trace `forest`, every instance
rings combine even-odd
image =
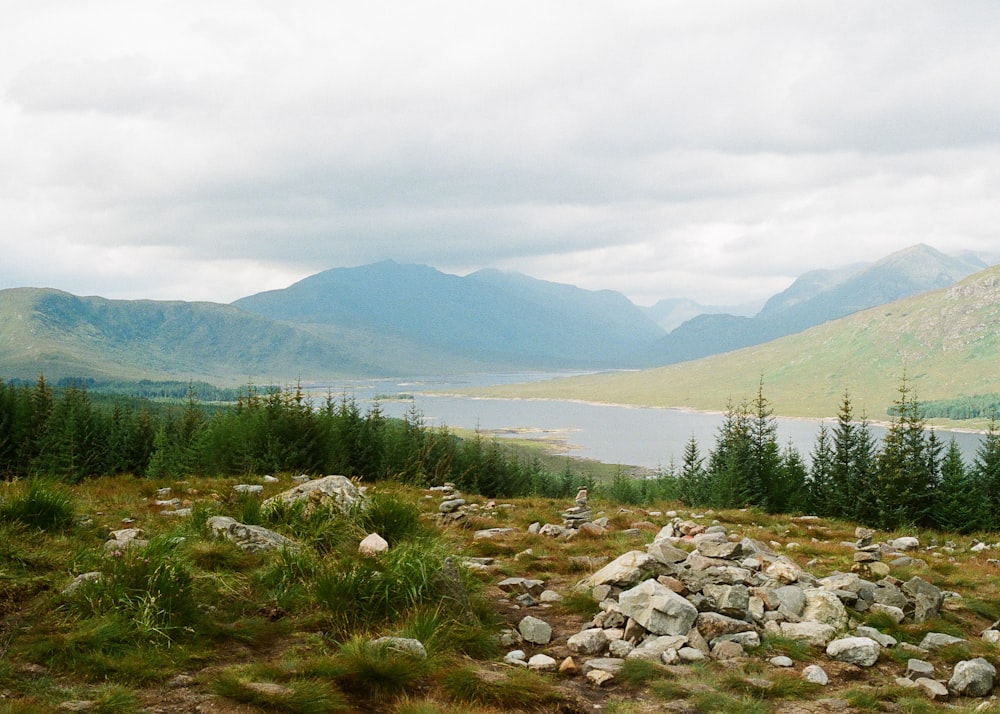
[[[238,391],[232,403],[201,403],[192,387],[184,400],[166,403],[129,395],[92,397],[85,382],[65,383],[52,387],[40,376],[36,383],[0,382],[0,478],[49,478],[71,483],[104,475],[131,475],[139,478],[176,479],[191,475],[241,476],[274,473],[341,474],[367,481],[390,479],[416,485],[454,484],[462,490],[490,497],[537,495],[566,498],[583,485],[620,503],[640,504],[655,499],[677,499],[692,507],[756,507],[771,513],[808,513],[858,522],[877,528],[925,527],[962,532],[1000,529],[1000,438],[993,418],[972,463],[966,463],[955,442],[944,443],[927,425],[923,410],[904,379],[891,410],[892,420],[884,440],[875,439],[866,419],[855,417],[849,394],[845,393],[834,425],[822,425],[808,460],[791,445],[778,445],[776,417],[761,385],[755,398],[729,407],[713,446],[705,452],[692,436],[680,464],[672,464],[652,478],[633,478],[621,472],[606,484],[575,472],[569,460],[564,471],[552,472],[538,459],[478,433],[463,439],[444,429],[427,429],[419,412],[412,408],[401,420],[384,417],[377,401],[363,412],[351,396],[330,394],[318,405],[299,387],[258,389],[250,385]]]

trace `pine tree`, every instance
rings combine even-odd
[[[811,458],[810,476],[808,486],[808,500],[811,512],[821,515],[832,516],[834,509],[833,484],[832,477],[834,456],[829,429],[824,422],[820,424]]]
[[[977,493],[985,511],[982,526],[991,530],[1000,530],[1000,433],[995,413],[990,420],[988,429],[976,453],[971,469],[971,476]]]
[[[763,393],[763,380],[759,383],[757,396],[751,406],[753,412],[749,422],[749,448],[746,479],[749,503],[759,506],[772,513],[783,512],[787,507],[788,494],[783,487],[780,470],[781,464],[780,450],[777,443],[777,422],[773,415],[773,409]]]
[[[953,437],[943,455],[941,467],[941,482],[935,494],[932,523],[934,527],[942,530],[969,533],[982,527],[986,512],[983,503],[983,494],[978,491],[971,471],[966,468],[961,451]]]
[[[809,499],[807,490],[808,476],[808,470],[800,453],[790,440],[781,454],[780,472],[781,476],[780,483],[782,491],[785,495],[785,502],[781,512],[802,513],[809,510]]]
[[[706,483],[706,505],[721,508],[743,507],[751,502],[751,493],[746,476],[749,471],[749,464],[751,448],[751,428],[747,405],[745,403],[735,408],[731,403],[727,410],[723,422],[720,426],[715,449],[710,453]]]
[[[678,478],[678,497],[685,505],[692,506],[703,504],[705,499],[705,484],[706,474],[704,466],[704,459],[701,455],[696,437],[693,433],[685,446],[681,469]]]
[[[883,442],[883,447],[877,459],[877,486],[876,501],[878,506],[876,527],[892,529],[907,525],[920,525],[929,522],[937,475],[934,469],[936,456],[933,452],[933,442],[929,442],[919,405],[904,377],[898,397],[893,406],[893,419]]]

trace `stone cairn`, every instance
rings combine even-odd
[[[896,683],[916,689],[934,701],[954,696],[986,697],[994,689],[998,672],[982,657],[957,663],[949,677],[924,659],[933,649],[966,641],[940,633],[928,633],[918,646],[900,642],[872,627],[852,625],[852,613],[882,613],[897,622],[923,623],[938,615],[946,598],[959,597],[915,576],[904,582],[891,576],[883,558],[892,558],[893,565],[912,564],[919,541],[905,537],[885,543],[873,543],[874,532],[858,529],[856,542],[843,544],[856,552],[853,571],[816,578],[786,556],[776,553],[779,543],[768,544],[731,534],[721,525],[706,526],[674,517],[643,550],[628,551],[578,583],[577,588],[592,595],[600,609],[586,627],[565,642],[572,655],[561,662],[542,651],[529,658],[523,649],[510,650],[504,661],[542,671],[581,672],[597,687],[608,684],[627,659],[643,659],[667,665],[683,665],[709,659],[724,661],[743,659],[768,636],[797,640],[822,649],[828,659],[864,668],[873,666],[884,648],[910,655]],[[530,614],[501,639],[506,645],[544,646],[551,644],[551,629],[540,619]],[[543,602],[544,582],[508,577],[498,585],[521,607],[542,606],[560,596],[552,593]],[[803,667],[802,677],[823,685],[829,680],[820,663]],[[778,656],[768,661],[776,669],[796,666],[790,657]],[[986,641],[1000,641],[1000,621],[982,634]],[[584,660],[579,667],[573,657]]]

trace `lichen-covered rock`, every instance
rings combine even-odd
[[[214,536],[228,540],[236,544],[240,549],[250,552],[259,552],[282,549],[296,550],[300,547],[296,542],[276,532],[260,526],[242,524],[231,517],[221,516],[215,516],[208,519],[207,524]]]
[[[317,506],[335,505],[343,509],[353,506],[363,501],[363,494],[351,480],[341,475],[329,475],[324,477],[303,482],[292,488],[265,500],[263,504],[264,508],[277,504],[291,504],[305,501],[308,510]]]
[[[619,597],[619,606],[622,613],[631,618],[648,631],[658,635],[686,635],[698,616],[698,611],[689,601],[652,579],[648,579],[638,585],[621,593]]]
[[[997,670],[990,662],[983,658],[977,658],[972,660],[960,661],[955,665],[952,676],[948,682],[948,689],[960,696],[979,697],[984,697],[990,694],[996,684]]]
[[[881,646],[875,641],[866,637],[848,637],[834,640],[827,645],[826,651],[827,655],[834,659],[863,667],[869,667],[874,665],[881,651]]]

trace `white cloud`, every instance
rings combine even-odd
[[[997,250],[995,199],[1000,178],[1000,98],[991,75],[1000,58],[994,34],[1000,11],[995,3],[672,2],[424,3],[150,2],[46,0],[11,9],[0,32],[0,246],[17,260],[0,264],[0,287],[29,283],[116,296],[229,300],[327,268],[391,258],[462,271],[491,265],[588,287],[617,289],[644,303],[673,295],[726,304],[767,297],[807,269],[877,258],[922,241],[945,251]]]

